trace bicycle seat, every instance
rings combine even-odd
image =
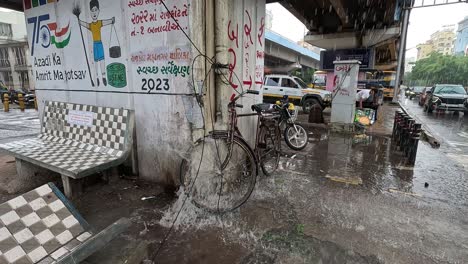
[[[262,103],[260,104],[255,104],[251,106],[251,109],[256,112],[259,113],[266,112],[274,110],[273,105],[274,104]]]

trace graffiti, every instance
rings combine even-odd
[[[255,84],[261,87],[263,85],[264,77],[264,62],[265,54],[263,48],[265,29],[265,17],[261,17],[260,20],[260,27],[259,25],[257,36],[259,48],[257,46],[256,56],[257,54],[257,60],[255,68]]]
[[[261,18],[260,27],[258,31],[259,33],[257,34],[258,40],[259,43],[262,48],[263,46],[263,39],[265,27],[265,18],[263,17]]]
[[[244,30],[246,37],[248,37],[247,41],[245,43],[245,47],[246,49],[249,48],[250,45],[253,45],[253,42],[251,34],[252,28],[252,20],[249,12],[247,11],[249,10],[245,10],[245,14],[246,13],[249,20],[249,24],[244,24]]]
[[[264,32],[265,26],[265,21],[264,17],[260,18],[260,25],[257,32],[254,32],[255,28],[253,25],[251,14],[248,10],[244,10],[243,39],[242,48],[243,58],[242,73],[243,78],[240,84],[251,90],[254,86],[263,84],[263,76],[264,66],[263,68],[264,53],[263,49],[257,49],[252,51],[251,48],[254,44],[254,35],[258,41],[258,46],[263,47]],[[237,78],[234,73],[237,69],[237,57],[239,46],[239,24],[229,20],[227,27],[227,35],[232,45],[232,47],[228,49],[230,60],[228,67],[229,73],[229,77],[228,81],[230,86],[235,89],[238,89]],[[256,60],[255,71],[252,76],[251,67],[251,61]]]
[[[248,86],[248,89],[251,89],[253,84],[252,80],[252,76],[250,72],[250,63],[249,65],[250,52],[249,50],[250,46],[254,44],[253,42],[252,35],[252,19],[248,10],[245,10],[245,15],[244,20],[246,21],[243,26],[244,30],[245,37],[244,46],[245,50],[244,55],[244,71],[243,78],[244,76],[243,84],[244,86]]]
[[[228,38],[232,41],[236,40],[236,45],[237,49],[239,47],[238,42],[238,24],[236,24],[236,31],[230,29],[231,27],[231,21],[232,23],[231,19],[228,24]]]
[[[237,61],[236,53],[234,49],[230,48],[228,51],[231,55],[232,53],[233,61],[234,62],[230,62],[228,66],[229,72],[229,83],[233,89],[237,89],[238,87],[238,85],[234,83],[233,82],[233,75],[236,67]]]
[[[264,59],[264,51],[260,51],[258,49],[256,55],[257,53],[257,59]]]
[[[262,64],[258,64],[257,66],[256,64],[255,74],[255,78],[258,79],[262,80],[264,71],[264,65]]]

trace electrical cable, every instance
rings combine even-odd
[[[207,78],[213,69],[215,65],[219,68],[223,68],[218,66],[211,57],[210,58],[201,52],[201,51],[183,29],[170,11],[165,3],[165,0],[160,0],[160,1],[175,23],[199,54],[193,59],[192,64],[192,87],[196,96],[197,94],[193,72],[193,67],[196,61],[199,57],[203,57],[207,60],[210,65],[210,69],[205,76],[202,86],[202,91],[205,86]],[[161,250],[167,241],[172,231],[179,216],[185,205],[188,198],[187,194],[182,203],[181,207],[178,211],[168,231],[160,243],[160,245],[151,259],[153,263],[155,259],[159,254]],[[190,189],[189,194],[190,194],[192,190],[197,178],[198,178],[203,158],[205,146],[205,140],[203,140],[202,151],[200,160],[194,180]],[[199,105],[203,123],[204,137],[206,134],[205,115],[203,109],[203,105],[200,98],[197,95],[196,99],[198,104]],[[243,84],[235,72],[236,71],[232,71],[240,85],[243,93]],[[211,121],[214,129],[214,120],[211,109],[211,103],[210,108]],[[218,160],[220,160],[219,152],[219,148],[215,140],[216,149],[217,149]],[[223,76],[227,79],[224,73],[220,71],[222,76]],[[236,89],[232,89],[240,94]],[[219,204],[218,209],[219,211]]]

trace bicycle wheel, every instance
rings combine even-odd
[[[264,138],[260,140],[262,140],[264,144],[258,146],[257,151],[261,168],[263,172],[266,176],[269,176],[277,170],[279,163],[280,159],[281,145],[281,134],[278,126],[274,125],[272,127],[268,127],[264,125],[261,125],[259,134]]]
[[[250,196],[255,186],[257,171],[257,162],[251,149],[242,139],[235,137],[232,143],[226,134],[219,134],[217,135],[211,135],[202,140],[199,140],[191,149],[181,165],[181,172],[180,177],[181,183],[192,198],[192,202],[198,207],[206,210],[210,212],[223,213],[234,210],[246,202]]]
[[[296,124],[292,124],[287,126],[284,132],[284,136],[286,144],[292,149],[298,151],[303,149],[307,146],[308,142],[308,135],[306,130],[302,125]]]

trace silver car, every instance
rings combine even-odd
[[[462,111],[468,114],[468,96],[466,91],[462,85],[438,84],[428,91],[427,92],[427,96],[424,105],[424,110],[430,113],[435,110],[458,111]]]

